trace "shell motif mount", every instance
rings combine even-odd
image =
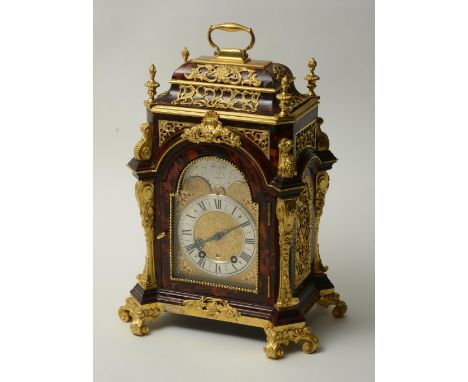
[[[218,114],[214,111],[208,111],[205,115],[201,123],[190,128],[184,130],[181,136],[182,139],[186,139],[194,143],[203,143],[201,142],[212,143],[225,144],[233,147],[237,147],[241,146],[240,137],[234,133],[228,128],[221,125]]]

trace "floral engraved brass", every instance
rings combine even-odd
[[[261,82],[257,77],[255,70],[250,69],[243,67],[228,65],[219,65],[207,64],[205,65],[199,64],[194,68],[193,67],[191,73],[185,73],[184,75],[186,79],[205,82],[218,83],[222,83],[232,85],[245,85],[257,87],[261,86]]]
[[[235,134],[227,127],[223,127],[219,119],[218,114],[214,111],[208,111],[205,115],[201,123],[190,128],[184,130],[181,137],[182,139],[186,139],[194,143],[208,142],[209,143],[220,143],[235,147],[239,147],[241,143],[239,136]]]
[[[241,315],[235,308],[231,307],[227,301],[221,299],[209,297],[203,297],[198,300],[188,300],[184,301],[183,305],[188,308],[192,308],[196,310],[205,317],[222,320],[224,319],[237,320]]]
[[[323,151],[329,149],[329,140],[327,134],[323,133],[321,129],[321,125],[323,122],[323,118],[317,118],[311,123],[306,126],[296,133],[296,155],[298,155],[307,147],[309,147],[316,151]]]
[[[268,326],[264,328],[267,338],[267,343],[263,350],[269,358],[276,359],[281,358],[284,354],[283,346],[287,345],[291,342],[297,343],[302,340],[304,341],[302,349],[305,353],[313,353],[318,348],[319,342],[318,338],[312,333],[310,327],[306,326],[298,327],[290,327],[285,324],[285,328],[279,327]]]
[[[299,299],[292,296],[289,276],[290,272],[289,263],[290,251],[293,233],[293,223],[296,207],[296,199],[278,199],[276,205],[276,211],[278,223],[280,254],[279,287],[278,297],[275,306],[276,310],[280,310],[295,306],[299,303]]]
[[[140,129],[143,135],[143,136],[140,140],[136,145],[134,149],[134,155],[135,159],[140,160],[146,160],[150,159],[152,152],[152,141],[153,135],[152,126],[148,123],[144,123],[140,125]]]
[[[146,242],[146,253],[144,270],[142,274],[137,275],[137,280],[143,289],[148,289],[156,286],[156,281],[154,261],[154,235],[153,231],[154,215],[154,187],[153,183],[146,181],[138,181],[135,186],[135,191],[136,197],[140,210],[141,219],[145,234]]]
[[[228,109],[250,113],[256,112],[259,106],[260,92],[252,90],[240,90],[227,87],[211,87],[203,85],[189,85],[181,84],[176,99],[172,101],[172,104],[177,105],[186,105],[210,108]]]
[[[310,178],[305,176],[303,180],[305,187],[298,199],[295,222],[295,240],[294,244],[295,262],[295,288],[299,287],[304,280],[308,277],[312,269],[312,235],[314,227],[313,226],[312,216],[313,212],[313,190]]]

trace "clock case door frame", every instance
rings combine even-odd
[[[165,141],[160,149],[166,154],[160,163],[155,181],[155,232],[167,232],[166,239],[155,241],[155,255],[156,275],[158,282],[158,287],[163,289],[216,297],[232,300],[242,300],[265,305],[273,305],[274,301],[272,288],[267,283],[275,278],[269,275],[277,270],[275,266],[278,252],[277,236],[272,219],[273,213],[266,209],[274,207],[275,193],[267,186],[266,177],[273,178],[268,160],[258,147],[246,138],[241,137],[241,148],[234,148],[223,144],[201,143],[196,144],[186,140],[179,140],[182,132],[178,132]],[[258,204],[258,284],[256,293],[175,280],[171,279],[170,259],[171,241],[169,237],[170,227],[170,198],[177,190],[177,185],[182,171],[194,160],[205,156],[215,156],[228,161],[238,168],[244,175],[249,185],[252,195],[252,201]],[[265,161],[258,161],[259,157],[264,157]],[[270,225],[268,225],[267,216],[270,216]]]

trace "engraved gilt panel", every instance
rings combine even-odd
[[[310,177],[307,176],[302,179],[305,184],[305,187],[298,199],[295,223],[295,236],[294,249],[295,257],[294,261],[295,267],[294,273],[295,277],[295,288],[299,287],[306,278],[310,275],[312,267],[312,259],[313,239],[312,235],[314,227],[313,224],[313,186]]]

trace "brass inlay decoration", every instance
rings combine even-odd
[[[320,294],[321,296],[318,302],[318,304],[326,308],[330,305],[335,305],[332,311],[333,316],[336,318],[340,318],[344,316],[347,310],[347,306],[345,302],[341,300],[339,294],[332,291],[331,292],[327,291],[321,291]]]
[[[193,126],[195,124],[184,122],[165,120],[159,120],[158,123],[159,146],[172,135],[177,132],[187,127]]]
[[[132,297],[128,297],[124,305],[119,308],[118,314],[122,321],[128,322],[132,319],[132,323],[130,327],[131,331],[134,335],[143,336],[147,334],[149,330],[145,324],[145,322],[156,318],[160,315],[161,311],[160,307],[158,303],[153,303],[149,304],[141,305]]]
[[[203,297],[198,300],[187,300],[183,302],[183,305],[188,308],[191,308],[196,310],[204,316],[208,318],[217,319],[238,319],[241,315],[235,308],[231,307],[227,301],[221,299],[209,297]]]
[[[310,96],[319,99],[320,97],[316,95],[314,90],[316,86],[316,82],[321,78],[314,73],[317,64],[315,59],[313,57],[308,63],[308,65],[310,73],[303,78],[307,81],[307,86],[309,91],[308,94]]]
[[[256,71],[248,68],[231,65],[198,64],[194,69],[193,67],[191,73],[185,73],[184,77],[191,80],[214,83],[222,83],[232,85],[252,86],[257,87],[261,85],[261,81],[257,77]]]
[[[289,94],[289,83],[293,80],[289,79],[286,75],[282,78],[281,83],[281,93],[277,94],[276,97],[279,101],[279,104],[281,111],[279,114],[280,117],[286,117],[291,110],[292,109],[290,103],[291,98],[292,98],[291,94]]]
[[[153,131],[152,126],[148,123],[144,123],[140,125],[140,129],[143,135],[143,136],[140,140],[136,145],[134,149],[134,155],[135,159],[140,160],[146,160],[150,159],[152,152],[152,147]]]
[[[270,326],[265,327],[265,331],[267,339],[267,343],[263,350],[268,358],[276,359],[281,358],[284,354],[283,346],[287,345],[291,342],[297,343],[300,341],[304,341],[302,349],[305,353],[313,353],[318,348],[319,342],[318,338],[313,334],[309,326],[306,326],[304,323],[280,326],[276,327]]]
[[[183,59],[185,64],[188,61],[189,55],[190,54],[188,49],[186,48],[188,47],[184,47],[181,53]]]
[[[182,139],[186,139],[194,143],[208,142],[209,143],[220,143],[235,147],[241,146],[241,142],[239,136],[235,134],[227,127],[223,127],[219,119],[218,114],[214,111],[208,111],[205,115],[201,123],[190,128],[184,130],[181,137]]]
[[[154,184],[148,181],[138,181],[135,186],[135,191],[136,197],[140,210],[141,219],[145,234],[146,242],[146,253],[144,270],[142,274],[137,275],[137,280],[143,289],[148,289],[156,286],[156,277],[154,261],[154,236],[153,232],[154,222]]]
[[[260,92],[252,90],[240,90],[227,87],[212,87],[201,85],[192,85],[180,84],[176,99],[172,101],[172,104],[177,105],[186,105],[210,108],[228,109],[236,111],[241,111],[249,113],[253,113],[257,111],[259,104]]]
[[[289,262],[291,245],[293,234],[293,223],[296,207],[296,199],[278,199],[276,205],[276,212],[278,221],[279,241],[280,250],[279,291],[277,301],[275,305],[275,309],[282,310],[295,306],[299,303],[299,299],[292,296],[289,273],[290,274]]]
[[[155,97],[157,93],[156,89],[161,85],[153,79],[155,79],[156,71],[154,64],[152,64],[149,68],[150,80],[146,81],[145,84],[148,90],[147,89],[148,98],[145,102],[145,106],[149,108],[155,104]]]
[[[252,141],[264,153],[267,158],[270,158],[270,136],[269,131],[228,126],[225,127],[236,132],[244,136]],[[195,125],[194,123],[173,121],[165,120],[158,120],[159,144],[160,145],[172,135],[177,132],[185,128],[189,128]]]
[[[323,151],[329,149],[329,141],[328,137],[326,133],[322,132],[321,127],[323,119],[319,117],[303,128],[296,133],[295,142],[296,152],[296,157],[307,147],[309,147],[316,151]]]
[[[323,171],[316,174],[314,191],[315,191],[314,199],[315,209],[315,227],[314,225],[315,233],[315,238],[314,259],[313,263],[314,273],[323,273],[328,270],[328,266],[323,266],[319,251],[318,237],[320,221],[321,215],[322,215],[325,202],[325,196],[329,186],[329,177],[327,172]]]
[[[291,139],[283,138],[279,143],[279,151],[278,172],[278,176],[285,178],[291,178],[297,175],[296,167],[294,158],[292,154],[293,143]]]
[[[298,288],[302,283],[310,274],[312,270],[312,244],[313,223],[312,219],[313,209],[313,187],[309,177],[304,177],[303,180],[305,187],[300,195],[298,199],[295,221],[295,239],[294,243],[295,263],[295,288]]]

